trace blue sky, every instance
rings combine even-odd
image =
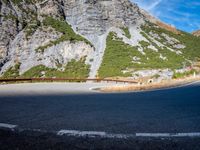
[[[200,29],[200,0],[130,0],[136,3],[142,8],[150,12],[150,13],[158,18],[163,21],[174,26],[179,29],[183,30],[184,31],[191,32],[195,30]]]

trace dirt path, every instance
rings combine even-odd
[[[195,82],[200,82],[200,76],[196,77],[189,77],[181,79],[166,80],[158,83],[151,83],[139,85],[137,84],[125,85],[121,85],[106,87],[104,87],[100,89],[99,90],[103,92],[116,92],[133,91],[139,91],[152,90],[164,88],[170,88],[179,86],[183,86],[189,84],[191,84]]]

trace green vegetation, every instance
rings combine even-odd
[[[22,76],[23,77],[29,78],[32,77],[53,77],[62,78],[66,77],[73,78],[87,78],[89,74],[90,68],[90,66],[85,64],[85,59],[82,59],[78,61],[74,60],[70,61],[65,67],[63,71],[59,71],[58,69],[48,68],[42,65],[36,66],[25,72]]]
[[[9,2],[6,0],[2,0],[3,3],[7,4]]]
[[[176,79],[186,77],[194,74],[195,72],[196,74],[196,70],[192,70],[182,73],[180,73],[174,72],[173,78]]]
[[[18,64],[14,64],[16,65],[11,67],[3,74],[2,78],[15,78],[19,76],[19,69],[21,64],[20,63],[16,63]]]
[[[24,0],[25,3],[29,4],[33,4],[37,2],[41,2],[43,0]],[[20,0],[10,0],[16,5],[18,5],[22,2],[24,1]],[[6,0],[2,0],[5,1],[7,4]]]
[[[146,48],[151,44],[145,41],[140,41],[139,44],[144,48]]]
[[[179,69],[183,67],[184,65],[188,65],[189,67],[190,63],[191,62],[189,62],[185,59],[184,55],[178,55],[174,52],[170,51],[167,47],[162,48],[160,47],[155,43],[147,36],[145,32],[141,32],[141,33],[151,44],[152,45],[158,50],[159,54],[163,55],[162,56],[167,58],[168,60],[167,62],[166,60],[163,62],[167,64],[163,65],[169,67],[167,68],[175,69]],[[145,48],[145,46],[143,43],[143,48]]]
[[[114,32],[110,32],[107,38],[106,43],[107,44],[106,47],[105,53],[103,59],[103,61],[98,72],[99,77],[105,77],[124,76],[128,76],[131,74],[123,74],[122,71],[131,66],[131,59],[130,54],[134,52],[134,49],[128,45],[124,44],[121,40],[122,39],[117,38],[117,36]],[[139,54],[139,53],[136,49],[135,52],[138,52],[138,56]],[[114,39],[115,37],[115,41]]]
[[[115,33],[112,32],[108,35],[106,43],[107,44],[102,64],[99,70],[98,75],[103,78],[108,77],[114,77],[119,76],[123,77],[130,76],[130,73],[123,73],[124,70],[129,70],[156,69],[163,69],[168,68],[173,69],[182,68],[185,61],[185,59],[180,55],[175,54],[177,53],[172,52],[165,48],[163,49],[160,48],[158,52],[154,51],[151,49],[147,48],[149,44],[148,42],[142,41],[140,43],[144,49],[144,51],[145,55],[139,52],[137,47],[134,47],[124,43]],[[133,57],[136,57],[140,59],[137,62],[133,61]],[[166,60],[160,59],[160,55],[167,58]]]
[[[179,34],[168,31],[162,28],[158,28],[154,26],[156,25],[149,23],[146,24],[146,25],[142,27],[143,31],[148,34],[152,31],[157,34],[160,35],[163,33],[164,33],[180,41],[180,43],[185,45],[187,47],[183,49],[179,49],[182,51],[184,57],[189,60],[194,61],[199,58],[200,58],[200,38],[192,35],[192,34],[181,31],[178,32],[180,32]],[[162,36],[160,36],[161,38],[160,42],[163,43],[164,39]],[[168,46],[174,49],[172,46],[173,45],[165,45]]]
[[[15,78],[19,77],[28,78],[50,77],[65,78],[69,77],[70,78],[87,78],[89,74],[90,68],[90,66],[85,64],[85,58],[83,58],[78,61],[74,60],[72,60],[65,66],[63,71],[61,71],[57,69],[45,67],[46,66],[40,65],[36,66],[25,72],[23,75],[19,75],[20,63],[18,63],[14,66],[9,68],[3,75],[2,78]]]
[[[159,74],[156,74],[151,77],[157,79],[161,76]]]
[[[12,3],[16,5],[18,5],[22,3],[23,1],[21,0],[11,0]],[[25,3],[26,2],[28,4],[30,4],[34,2],[34,0],[24,0]],[[1,0],[6,4],[8,4],[10,2],[7,0]],[[38,0],[36,0],[36,1],[37,1]]]
[[[19,17],[18,17],[16,13],[12,12],[11,12],[8,14],[2,14],[0,15],[4,18],[3,19],[7,20],[9,19],[16,22],[16,24],[18,24],[22,25],[23,30],[25,27],[26,37],[27,38],[33,34],[40,24],[40,23],[37,19],[37,12],[33,9],[28,9],[23,7],[24,5],[24,3],[26,3],[25,5],[33,4],[33,6],[36,2],[43,1],[41,0],[13,0],[9,1],[7,0],[3,0],[4,3],[8,5],[10,5],[10,1],[11,2],[15,5],[17,5],[17,9],[20,9],[23,14]]]
[[[10,19],[15,21],[16,20],[18,19],[16,16],[10,13],[9,15],[2,15],[6,21],[7,20]]]
[[[40,25],[40,22],[36,20],[33,21],[27,25],[26,24],[25,30],[26,38],[27,38],[33,35],[33,33],[37,30]]]
[[[60,42],[67,41],[75,42],[78,41],[83,41],[87,44],[91,45],[92,47],[92,44],[87,40],[81,36],[75,33],[71,27],[67,22],[63,20],[64,21],[60,20],[57,20],[51,17],[46,17],[44,21],[43,22],[44,26],[49,26],[53,28],[57,31],[63,34],[60,38],[54,41],[52,41],[46,45],[45,46],[41,46],[36,49],[37,52],[42,52],[47,48],[60,43]]]
[[[130,39],[131,37],[131,35],[127,26],[126,28],[124,27],[122,28],[121,28],[124,32],[126,37]]]

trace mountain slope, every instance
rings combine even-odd
[[[198,31],[194,31],[192,34],[196,36],[200,36],[200,30],[196,30]]]
[[[123,77],[131,76],[135,77],[139,76],[143,76],[145,74],[151,76],[157,75],[162,76],[169,75],[171,78],[175,70],[180,71],[184,71],[184,69],[180,69],[192,65],[194,61],[198,60],[200,55],[200,49],[199,45],[200,39],[195,37],[190,34],[179,31],[181,34],[177,34],[164,29],[154,24],[150,23],[147,23],[141,27],[141,33],[144,39],[140,41],[137,45],[130,45],[123,37],[118,34],[114,33],[109,34],[107,41],[107,46],[104,57],[102,65],[99,72],[99,77],[104,77],[125,76]],[[145,70],[142,73],[141,70]]]
[[[188,71],[186,67],[191,66],[198,61],[200,54],[200,38],[178,30],[168,25],[153,17],[128,0],[75,0],[26,0],[22,2],[17,0],[0,0],[0,8],[1,12],[0,19],[0,69],[3,77],[17,77],[21,76],[26,77],[88,77],[93,78],[97,76],[102,77],[128,77],[137,78],[145,76],[154,76],[164,78],[171,78],[176,73]]]

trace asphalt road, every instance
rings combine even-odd
[[[142,92],[134,92],[115,94],[100,94],[96,93],[90,94],[60,94],[55,95],[51,94],[41,95],[20,95],[16,96],[10,95],[0,95],[0,123],[6,123],[20,126],[21,128],[28,129],[39,129],[49,131],[69,130],[92,131],[104,131],[110,133],[130,134],[139,133],[189,133],[200,132],[200,83],[194,84],[183,87],[161,90]]]

